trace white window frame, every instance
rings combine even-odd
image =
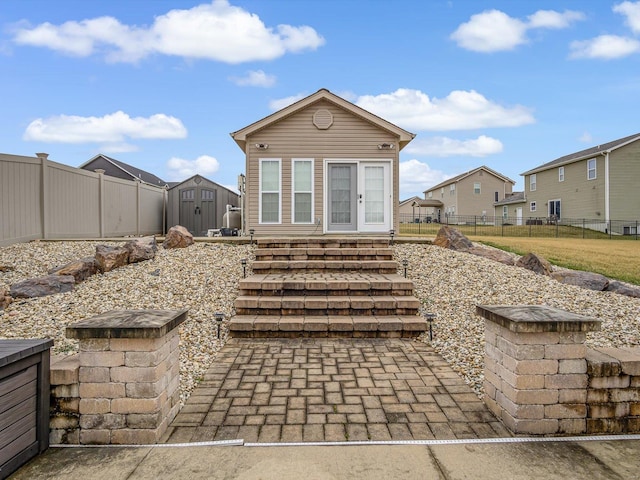
[[[531,174],[529,177],[529,189],[532,193],[532,191],[536,191],[537,187],[537,174]]]
[[[592,159],[587,160],[587,180],[593,180],[597,179],[597,163],[596,158],[592,158]],[[593,162],[593,168],[590,167],[591,162]],[[592,171],[593,173],[593,177],[589,176]]]
[[[537,205],[536,201],[531,201],[529,207],[530,208],[530,212],[536,212],[537,210]]]
[[[560,182],[564,182],[565,178],[565,171],[563,166],[562,166],[558,168],[558,181]]]
[[[450,196],[456,195],[455,194],[456,188],[455,184],[451,184],[450,187]]]
[[[441,187],[441,198],[445,197],[444,196],[444,187]]]
[[[430,190],[427,195],[427,198],[432,198],[433,194],[432,190],[431,192]]]
[[[292,158],[291,163],[291,224],[314,224],[315,213],[314,210],[315,189],[314,178],[314,158]],[[311,217],[309,222],[295,222],[295,193],[311,193]],[[296,189],[295,181],[296,177],[295,172],[295,167],[297,162],[306,162],[311,164],[311,177],[310,179],[311,191],[300,191]]]
[[[259,198],[259,212],[258,223],[267,225],[272,224],[282,224],[282,162],[281,158],[259,158],[259,176],[258,180]],[[278,180],[278,191],[262,191],[262,176],[263,162],[277,162],[279,171]],[[278,222],[264,222],[262,219],[262,193],[278,193]]]
[[[480,195],[481,193],[481,182],[474,182],[473,189],[474,196],[475,195]],[[476,187],[477,184],[477,188]],[[476,191],[477,190],[477,193]]]
[[[503,206],[502,209],[503,209],[502,216],[504,219],[508,218],[508,206]]]

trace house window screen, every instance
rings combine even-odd
[[[474,194],[480,194],[481,192],[481,183],[479,182],[475,182],[474,185]]]
[[[365,167],[366,171],[365,176],[365,223],[384,223],[384,167],[379,166],[373,167]]]
[[[535,174],[531,174],[530,177],[529,184],[530,182],[530,191],[536,191],[537,187],[537,175]]]
[[[351,181],[352,170],[350,166],[333,166],[330,171],[331,173],[331,223],[336,224],[349,224],[352,222],[351,215]]]
[[[591,159],[587,161],[587,176],[588,180],[592,180],[597,178],[596,167],[596,159]]]
[[[260,184],[261,206],[261,223],[280,223],[280,160],[261,160]]]
[[[313,218],[312,202],[313,196],[313,165],[312,160],[293,160],[293,219],[294,223],[313,223]]]

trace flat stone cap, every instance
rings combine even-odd
[[[476,313],[486,319],[502,326],[513,332],[522,333],[557,332],[588,332],[600,330],[601,321],[594,318],[576,314],[552,307],[537,305],[500,306],[494,305],[476,305]]]
[[[66,337],[76,339],[103,338],[115,338],[144,339],[161,338],[186,320],[188,309],[182,310],[126,310],[112,311],[72,324],[66,328]]]

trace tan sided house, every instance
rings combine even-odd
[[[527,216],[536,217],[549,217],[555,220],[568,219],[591,219],[599,221],[622,220],[636,221],[640,219],[640,190],[637,184],[640,177],[640,133],[561,157],[524,173]]]
[[[245,232],[253,229],[256,235],[285,234],[312,235],[320,234],[385,233],[398,228],[399,182],[399,151],[411,141],[415,135],[349,102],[325,89],[321,90],[230,135],[246,154]]]
[[[442,206],[432,206],[427,213],[443,223],[449,216],[474,216],[487,218],[493,216],[494,204],[510,195],[515,182],[509,178],[485,166],[481,166],[451,178],[425,191],[425,200],[433,202],[434,205],[438,202],[442,202]]]

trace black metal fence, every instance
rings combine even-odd
[[[400,233],[416,235],[436,235],[442,225],[454,226],[466,235],[492,236],[529,237],[584,238],[607,239],[631,239],[638,240],[640,236],[640,220],[613,220],[605,221],[601,219],[576,219],[549,217],[510,217],[447,215],[441,215],[439,222],[435,215],[422,215],[400,214]]]

